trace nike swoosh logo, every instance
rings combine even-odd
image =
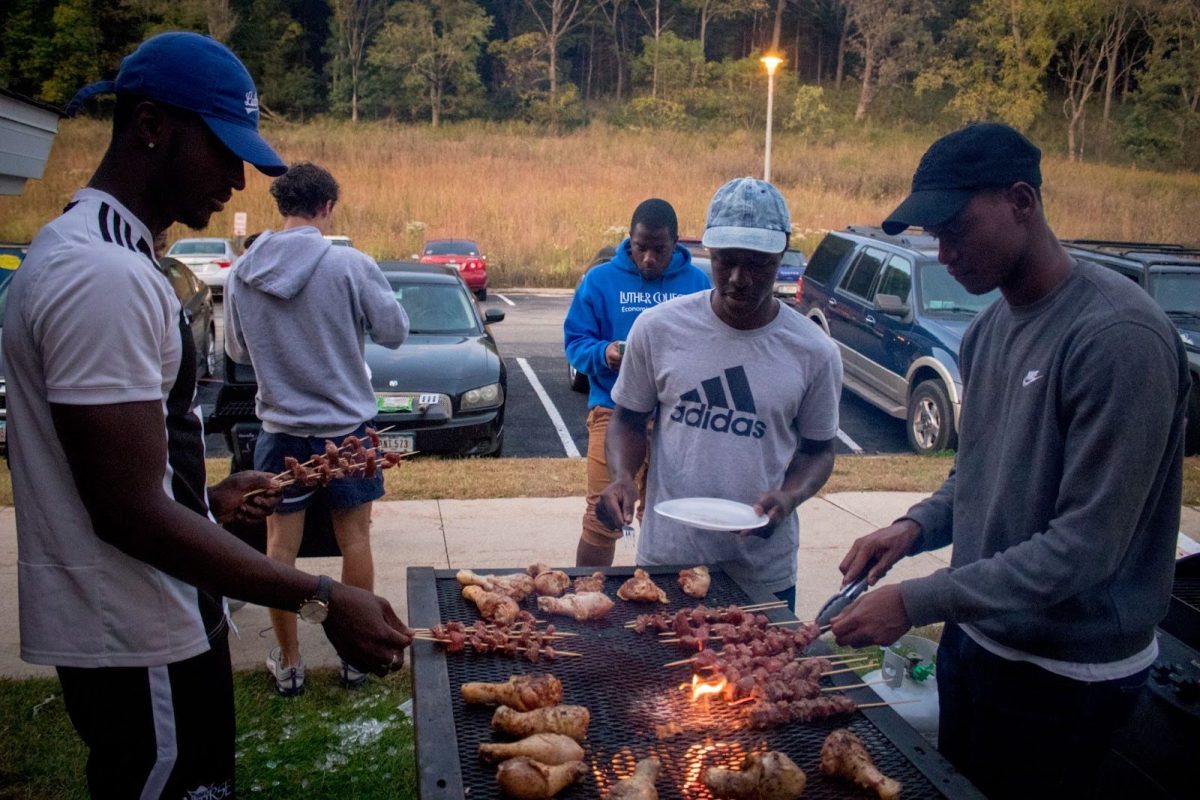
[[[1026,387],[1044,376],[1034,371],[1027,374],[1023,380],[1023,386]]]

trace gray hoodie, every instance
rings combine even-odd
[[[382,346],[395,349],[404,341],[409,329],[408,318],[378,266],[370,257],[350,247],[332,246],[315,227],[306,226],[262,234],[237,263],[226,288],[224,311],[226,351],[235,362],[253,365],[258,381],[256,412],[267,432],[320,437],[342,437],[376,415],[376,402],[364,357],[364,334]]]

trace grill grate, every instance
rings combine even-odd
[[[944,795],[864,712],[759,732],[745,726],[745,709],[729,707],[717,699],[694,707],[687,692],[677,688],[692,677],[686,667],[666,669],[661,665],[682,657],[678,649],[657,642],[655,633],[636,634],[622,626],[639,613],[692,606],[698,602],[681,593],[672,573],[655,574],[656,582],[669,593],[670,605],[630,604],[619,600],[606,621],[587,623],[539,614],[561,629],[582,632],[561,646],[585,656],[535,664],[503,656],[467,653],[449,656],[419,647],[414,658],[444,659],[450,697],[417,697],[418,704],[429,703],[454,719],[464,792],[472,799],[499,797],[495,766],[482,763],[478,756],[478,744],[502,739],[489,728],[493,708],[463,704],[458,687],[468,681],[503,681],[513,674],[552,671],[564,685],[564,703],[583,705],[591,710],[591,724],[585,746],[590,772],[578,785],[558,795],[563,798],[600,797],[617,779],[631,774],[637,760],[655,754],[664,764],[658,787],[661,798],[711,798],[701,779],[703,767],[738,765],[746,753],[758,750],[785,751],[809,775],[805,798],[872,796],[846,783],[823,777],[818,768],[820,747],[826,735],[837,727],[849,727],[864,741],[880,770],[904,784],[904,798],[940,797]],[[439,573],[436,582],[437,606],[441,619],[474,620],[476,610],[464,600],[452,573]],[[750,602],[740,586],[718,570],[714,570],[711,590],[704,602],[711,606]],[[604,591],[612,598],[629,573],[609,576]],[[437,751],[438,743],[422,742],[418,725],[418,758]],[[672,722],[683,728],[683,733],[662,737],[658,727]],[[879,699],[870,690],[856,690],[849,695],[863,703]],[[961,777],[942,778],[951,789],[963,789]],[[521,606],[536,612],[536,600],[530,597]]]

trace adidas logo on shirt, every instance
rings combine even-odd
[[[738,366],[724,370],[723,376],[719,375],[701,382],[700,386],[683,393],[669,418],[673,422],[681,423],[689,427],[743,437],[764,438],[767,424],[757,419],[755,402],[744,367]]]

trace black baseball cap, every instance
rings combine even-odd
[[[913,177],[911,193],[881,225],[886,234],[895,235],[912,226],[927,228],[945,223],[961,210],[976,191],[988,188],[1008,187],[1021,181],[1036,187],[1041,187],[1040,159],[1041,151],[1021,133],[1006,125],[997,123],[974,123],[934,141],[923,156]]]

